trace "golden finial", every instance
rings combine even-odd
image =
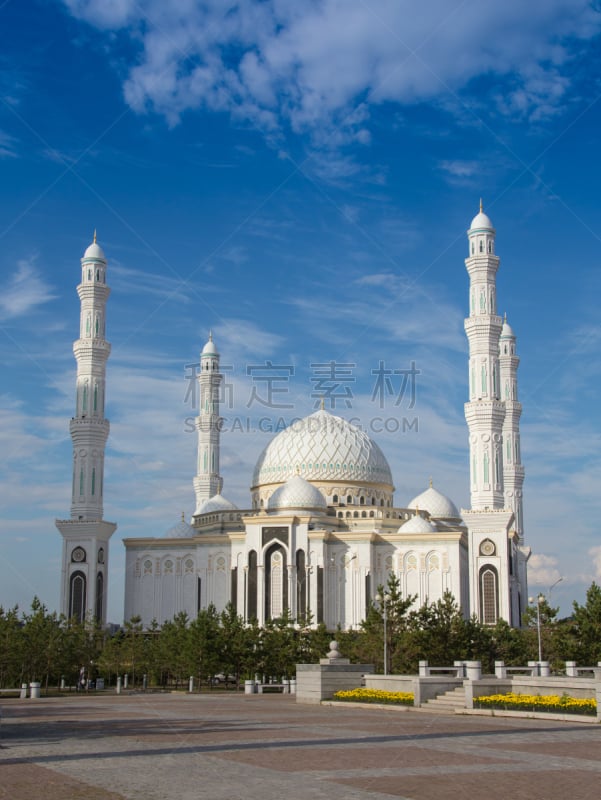
[[[418,516],[419,516],[419,507],[416,503],[415,510],[415,515]]]
[[[97,232],[95,228],[94,230],[93,239],[93,243],[96,244],[97,242]]]
[[[322,411],[325,410],[325,400],[323,396],[321,397],[320,408]]]
[[[504,322],[506,325],[507,321],[507,312],[505,312],[504,315]]]
[[[432,488],[433,486],[433,480],[431,475],[429,478],[429,487]]]
[[[213,341],[212,329],[210,329],[209,332],[209,341]]]
[[[480,200],[480,213],[483,213],[483,201],[481,197]]]

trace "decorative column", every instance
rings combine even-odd
[[[73,349],[77,364],[75,416],[70,421],[70,431],[73,444],[73,460],[71,520],[56,520],[56,525],[63,537],[61,614],[82,621],[93,619],[104,625],[106,621],[106,603],[108,584],[108,560],[109,540],[117,525],[103,520],[104,462],[105,448],[110,426],[104,415],[105,403],[106,363],[110,353],[110,345],[105,338],[106,303],[111,290],[106,284],[106,258],[95,237],[81,259],[82,277],[77,290],[81,302],[80,317],[80,337],[74,342]]]
[[[219,413],[221,374],[219,370],[219,356],[211,334],[201,353],[200,361],[199,386],[200,404],[199,415],[196,419],[196,426],[198,434],[197,474],[193,481],[196,498],[196,506],[195,515],[201,513],[201,507],[203,503],[221,492],[223,481],[220,475],[220,429],[221,425]]]

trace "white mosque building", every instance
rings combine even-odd
[[[250,504],[240,510],[222,494],[223,480],[220,470],[220,356],[211,335],[200,356],[197,473],[193,481],[197,505],[190,524],[183,520],[163,536],[125,539],[125,620],[138,615],[146,626],[154,620],[161,624],[183,610],[191,617],[212,603],[219,612],[231,602],[243,618],[263,623],[288,611],[293,618],[345,629],[359,627],[380,586],[394,573],[404,596],[415,596],[416,607],[451,593],[466,616],[474,615],[486,625],[503,619],[518,627],[527,601],[527,561],[531,551],[524,544],[522,502],[523,471],[520,448],[516,339],[511,327],[497,315],[495,229],[481,206],[468,231],[469,253],[465,263],[470,279],[469,316],[464,323],[469,344],[469,401],[464,405],[469,437],[471,508],[461,510],[433,484],[404,505],[394,505],[394,480],[384,453],[365,432],[322,408],[277,434],[258,457],[250,483]],[[105,306],[109,291],[105,283],[106,258],[95,240],[82,258],[81,331],[74,350],[78,365],[76,415],[70,423],[74,452],[72,519],[56,523],[63,537],[62,612],[81,617],[92,612],[100,622],[106,621],[106,569],[109,539],[116,526],[102,520],[103,464],[108,422],[104,417],[105,366],[110,347],[104,339]]]

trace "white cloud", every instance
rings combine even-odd
[[[14,158],[18,156],[15,148],[16,140],[11,136],[0,130],[0,158]]]
[[[600,582],[601,580],[601,546],[597,546],[590,548],[588,552],[591,558],[593,568],[594,576],[595,581]]]
[[[56,297],[52,289],[41,276],[39,272],[35,267],[35,259],[23,260],[18,261],[16,270],[6,283],[0,287],[0,319],[5,320],[17,318],[28,313],[32,308],[50,301]]]
[[[562,577],[557,558],[553,556],[546,555],[542,553],[533,553],[530,558],[528,564],[528,580],[529,584],[537,587],[544,587],[546,591],[557,581]]]
[[[138,113],[153,109],[174,124],[185,110],[197,107],[226,112],[250,122],[270,135],[286,126],[296,132],[310,131],[316,143],[327,148],[354,141],[369,143],[369,110],[372,105],[390,101],[406,105],[451,96],[469,89],[471,80],[481,77],[506,81],[498,90],[497,105],[503,114],[536,120],[556,112],[570,88],[567,67],[573,51],[599,31],[600,17],[587,0],[548,0],[544,2],[462,3],[450,7],[446,0],[423,0],[418,11],[410,0],[375,0],[369,3],[352,0],[326,0],[301,4],[293,0],[242,0],[234,5],[212,0],[202,3],[184,0],[64,0],[74,16],[106,31],[125,29],[137,46],[138,62],[130,67],[124,86],[126,100]]]

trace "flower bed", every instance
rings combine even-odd
[[[352,690],[339,691],[334,694],[333,699],[340,701],[384,704],[403,705],[413,706],[414,702],[414,694],[405,692],[394,692],[376,689],[357,688]]]
[[[595,715],[597,710],[596,699],[575,698],[565,695],[531,695],[515,693],[508,693],[485,696],[474,698],[474,708],[485,708],[503,710],[514,710],[557,713]]]

